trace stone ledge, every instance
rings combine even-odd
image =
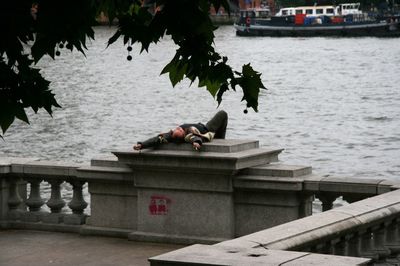
[[[221,247],[196,244],[188,247],[150,258],[149,260],[152,266],[175,265],[229,265],[233,266],[240,265],[326,265],[329,261],[329,265],[339,265],[343,266],[350,265],[366,265],[371,259],[329,255],[301,252],[274,250],[269,250],[260,248],[254,249],[232,249]]]
[[[51,224],[39,222],[35,223],[30,222],[14,221],[3,221],[3,226],[4,224],[6,229],[15,229],[36,230],[41,231],[62,232],[66,232],[79,233],[81,228],[81,225],[77,225],[57,224]]]
[[[215,139],[211,142],[207,142],[202,145],[201,152],[229,153],[238,152],[246,150],[259,148],[259,141],[253,140],[224,139]],[[193,148],[191,144],[185,143],[176,144],[174,143],[170,143],[164,144],[156,148],[158,150],[165,150],[186,151],[193,151]]]
[[[87,167],[82,167],[77,169],[77,178],[87,180],[108,181],[133,181],[133,172],[131,168],[125,167],[113,167],[93,166],[89,166]]]
[[[91,163],[90,164],[91,166],[108,167],[126,167],[126,164],[119,162],[116,156],[112,155],[110,156],[104,156],[91,159]]]
[[[397,189],[397,187],[400,188],[400,183],[397,183],[390,181],[382,179],[371,179],[349,178],[338,177],[324,176],[316,174],[313,174],[300,177],[304,180],[304,191],[316,193],[325,192],[331,192],[340,195],[347,194],[351,194],[372,195],[376,195],[392,191]]]
[[[253,233],[245,236],[230,240],[216,244],[219,246],[239,248],[254,248],[262,246],[272,249],[286,250],[293,247],[289,245],[301,244],[304,241],[308,241],[314,238],[319,240],[323,239],[324,235],[334,233],[327,228],[336,224],[344,222],[347,226],[349,228],[354,225],[355,221],[348,223],[348,221],[352,219],[352,215],[341,213],[333,213],[330,211],[311,216],[310,216],[290,222],[276,226],[272,228]],[[346,229],[343,225],[341,228]]]
[[[0,157],[0,162],[4,165],[8,164],[10,167],[10,173],[17,174],[22,174],[23,172],[23,165],[29,162],[32,162],[40,160],[37,158],[29,158],[7,157]]]
[[[0,161],[0,174],[7,174],[11,172],[11,165],[7,163]]]
[[[325,192],[345,193],[356,194],[369,194],[374,195],[378,194],[378,185],[385,179],[372,179],[350,178],[330,177],[326,177],[320,181],[319,190]]]
[[[377,190],[377,194],[381,194],[385,193],[398,189],[400,185],[400,183],[398,182],[393,181],[389,180],[384,180],[378,184]]]
[[[307,175],[302,177],[304,181],[304,191],[315,192],[313,193],[321,191],[320,190],[320,182],[326,177],[316,174],[310,174],[312,175]]]
[[[107,227],[100,227],[85,225],[81,225],[79,233],[82,235],[107,236],[105,237],[109,237],[124,238],[126,239],[131,231],[132,230],[126,229],[115,228]]]
[[[171,235],[154,233],[146,232],[137,231],[129,233],[128,238],[129,240],[147,242],[168,243],[179,244],[183,244],[185,245],[198,243],[205,244],[215,244],[228,239],[222,238],[217,238],[205,237],[195,236],[175,235]]]
[[[241,175],[234,178],[233,184],[235,188],[243,189],[262,190],[270,190],[291,191],[302,191],[303,187],[303,179],[299,178],[284,177],[264,176],[245,175]]]
[[[76,177],[76,168],[82,167],[82,164],[68,163],[61,162],[55,161],[37,161],[33,162],[28,162],[23,165],[23,174],[29,176],[29,177],[33,176],[46,177],[51,176],[49,177],[55,178]]]
[[[392,219],[396,213],[400,212],[400,204],[398,200],[400,194],[400,190],[397,190],[356,202],[352,204],[333,209],[325,212],[310,216],[268,229],[217,244],[219,246],[242,248],[253,248],[258,246],[262,246],[271,249],[286,250],[296,248],[302,245],[316,242],[320,242],[337,236],[337,232],[353,231],[373,225],[375,223],[380,223],[385,219]]]
[[[0,166],[0,175],[5,175],[10,173],[11,171],[11,167],[4,166]]]
[[[310,175],[312,172],[312,167],[308,166],[289,165],[278,163],[272,163],[270,164],[262,165],[248,168],[243,171],[243,174],[252,175],[260,175],[274,177],[297,177],[301,176]]]
[[[194,151],[182,151],[160,150],[149,150],[126,152],[112,152],[117,156],[120,161],[136,168],[145,167],[151,167],[155,166],[159,168],[175,168],[180,170],[185,169],[202,169],[234,171],[253,166],[277,161],[278,155],[283,149],[252,149],[233,153],[198,152]]]

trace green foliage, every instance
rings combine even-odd
[[[102,12],[112,20],[118,18],[118,29],[108,42],[109,46],[122,37],[124,44],[132,45],[136,43],[141,44],[141,51],[149,51],[151,44],[155,44],[166,35],[169,35],[178,48],[174,57],[163,69],[161,74],[168,74],[173,86],[187,77],[192,82],[198,81],[198,87],[205,87],[220,105],[224,93],[231,89],[235,91],[237,86],[241,87],[243,94],[242,100],[257,112],[258,106],[258,98],[260,90],[265,88],[260,79],[261,74],[253,70],[250,64],[243,66],[242,72],[234,71],[227,63],[228,59],[217,53],[213,48],[215,27],[212,23],[208,13],[212,4],[217,9],[222,6],[229,11],[229,4],[227,0],[156,0],[144,5],[140,0],[35,0],[38,5],[37,13],[31,15],[32,0],[19,0],[17,1],[4,1],[0,18],[5,29],[0,44],[0,124],[3,134],[17,118],[29,124],[25,109],[30,107],[36,112],[43,107],[51,116],[53,107],[60,107],[49,87],[50,82],[44,79],[35,65],[44,55],[48,55],[54,59],[59,46],[64,46],[71,51],[75,49],[84,54],[87,39],[94,39],[94,32],[92,28],[96,23],[95,18]]]

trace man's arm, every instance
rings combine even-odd
[[[203,142],[203,138],[202,137],[192,133],[190,133],[185,137],[185,141],[191,143],[194,149],[196,150],[200,150],[201,147]]]
[[[134,151],[135,150],[139,150],[148,148],[155,147],[163,143],[168,143],[171,139],[171,134],[169,131],[168,133],[164,133],[146,140],[146,141],[141,142],[137,142],[137,144],[133,146]]]

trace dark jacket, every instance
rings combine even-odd
[[[172,130],[166,133],[162,133],[143,142],[138,142],[138,144],[142,144],[142,148],[158,147],[157,146],[164,143],[181,143],[186,142],[191,143],[198,142],[201,146],[204,141],[211,141],[215,133],[210,132],[205,125],[201,123],[195,124],[183,124],[179,126],[185,130],[185,139],[177,139],[172,137]],[[193,127],[198,130],[191,130],[190,127]]]

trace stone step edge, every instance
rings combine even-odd
[[[233,181],[233,185],[235,189],[241,189],[262,190],[285,191],[303,191],[303,184],[304,180],[301,178],[283,177],[267,176],[245,175],[240,175],[235,177]]]
[[[238,152],[251,149],[259,148],[259,140],[253,140],[231,139],[215,139],[214,141],[208,142],[203,143],[202,147],[202,151],[205,152],[228,153]],[[188,143],[167,143],[169,144],[164,144],[154,149],[157,150],[165,150],[186,151],[192,151],[193,149],[192,145]]]
[[[133,231],[128,234],[128,240],[138,241],[143,242],[164,243],[179,244],[187,245],[194,244],[198,244],[198,243],[210,245],[211,244],[216,244],[228,240],[227,238],[210,237],[191,235],[174,235],[158,233],[151,232],[137,231]]]
[[[111,181],[115,182],[122,181],[133,181],[133,170],[128,167],[115,167],[93,166],[89,166],[87,167],[82,167],[77,170],[77,178],[85,180]]]
[[[246,168],[248,169],[243,170],[242,174],[253,175],[269,176],[274,177],[272,176],[281,177],[297,177],[304,176],[312,174],[312,166],[304,166],[287,164],[283,164],[278,162],[279,163],[271,163],[252,167]]]
[[[235,160],[245,158],[250,158],[254,156],[265,155],[270,154],[272,155],[281,153],[285,149],[277,148],[266,149],[262,148],[256,148],[258,149],[253,149],[231,153],[201,152],[203,151],[184,151],[162,150],[157,150],[145,149],[141,151],[112,151],[118,158],[130,156],[131,157],[162,157],[179,158],[177,159],[184,158],[207,159],[230,160]]]
[[[283,149],[271,150],[259,149],[251,150],[228,154],[208,153],[199,154],[196,152],[178,152],[168,151],[144,152],[140,154],[135,152],[115,152],[119,160],[136,169],[141,168],[157,167],[157,169],[185,170],[190,169],[194,171],[203,171],[208,169],[210,171],[220,171],[224,172],[229,171],[235,171],[254,166],[278,161],[278,155]]]

